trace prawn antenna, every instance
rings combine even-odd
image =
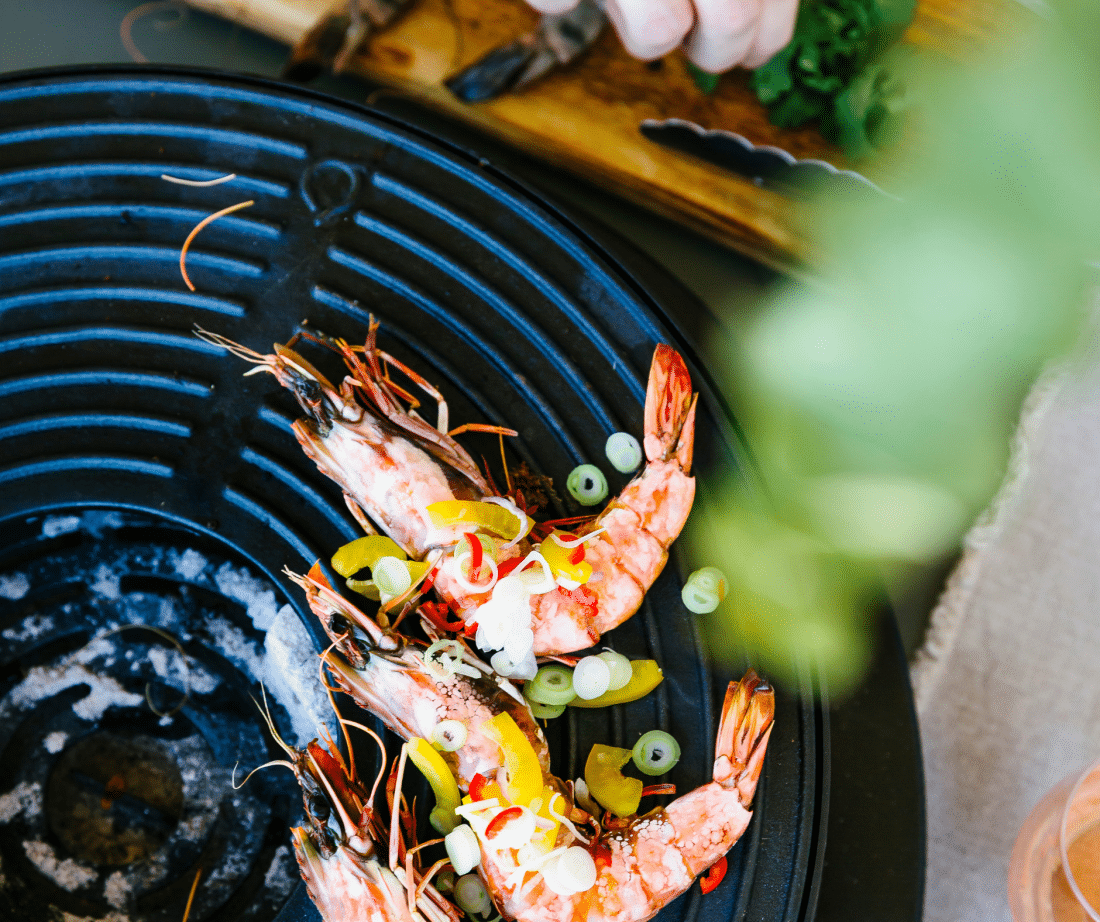
[[[331,707],[339,722],[347,750],[349,762],[349,775],[353,778],[357,777],[356,773],[354,752],[349,735],[337,707],[333,689],[326,680],[325,671],[328,656],[332,653],[337,644],[346,636],[346,634],[333,641],[327,649],[320,655],[319,674],[320,681],[325,690]]]
[[[270,733],[279,746],[286,754],[292,758],[294,757],[294,752],[285,742],[278,733],[273,722],[266,696],[266,687],[261,682],[261,689],[263,700],[263,705],[256,701],[255,696],[250,696],[263,717]]]
[[[232,774],[231,785],[235,791],[242,788],[254,774],[262,769],[278,765],[284,766],[294,771],[293,764],[285,760],[272,760],[257,767],[248,773],[239,785],[235,783],[235,775],[239,762],[235,764]]]
[[[194,328],[195,335],[200,339],[209,344],[223,348],[239,358],[256,364],[265,366],[269,364],[267,357],[220,334],[208,331],[196,324]],[[256,373],[255,368],[246,374]]]
[[[384,743],[377,733],[368,727],[358,722],[343,718],[337,715],[337,718],[342,725],[357,728],[368,734],[376,743],[380,749],[381,759],[380,768],[370,792],[368,803],[373,803],[377,789],[381,781],[385,774],[386,760],[386,752]]]

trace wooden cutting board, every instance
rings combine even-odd
[[[798,158],[815,158],[858,171],[889,186],[884,166],[874,161],[853,165],[813,127],[791,130],[774,127],[748,86],[748,72],[737,70],[723,77],[716,92],[708,97],[697,89],[679,52],[649,66],[627,56],[610,28],[583,58],[515,94],[475,105],[460,104],[441,84],[444,79],[492,48],[532,29],[538,17],[522,0],[420,0],[407,15],[383,32],[371,37],[351,68],[366,78],[398,90],[520,148],[753,257],[781,267],[798,266],[808,255],[806,207],[737,175],[645,139],[638,128],[644,119],[681,118],[705,128],[738,132],[754,144],[778,146]],[[1011,7],[1003,0],[919,0],[918,11],[904,41],[960,58],[971,56],[1005,30]],[[287,44],[294,44],[333,5],[333,0],[187,0],[192,6],[233,20]]]

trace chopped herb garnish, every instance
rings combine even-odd
[[[768,107],[770,120],[779,127],[793,128],[816,118],[823,133],[853,157],[864,156],[872,146],[881,146],[893,133],[906,98],[901,74],[911,52],[902,47],[891,47],[913,16],[916,0],[821,0],[801,4],[792,41],[765,64],[754,71],[750,82],[760,101]]]
[[[703,70],[693,63],[688,60],[687,67],[692,78],[699,90],[708,95],[714,92],[718,84],[720,75]]]

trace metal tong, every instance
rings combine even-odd
[[[329,69],[337,74],[346,69],[353,56],[373,31],[385,28],[407,11],[416,0],[339,0],[294,47],[282,72],[283,78],[306,83]]]
[[[552,70],[576,59],[596,41],[607,23],[603,0],[581,0],[578,6],[565,13],[541,16],[535,30],[493,50],[477,61],[446,80],[445,85],[460,100],[466,102],[484,101],[524,86]]]

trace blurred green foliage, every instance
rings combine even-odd
[[[752,317],[728,317],[732,335],[714,346],[713,356],[757,460],[762,484],[730,477],[702,497],[688,540],[696,563],[720,566],[730,579],[731,593],[713,617],[716,637],[730,634],[777,678],[789,678],[808,661],[816,662],[834,693],[857,682],[869,655],[866,618],[884,583],[950,552],[999,486],[1022,400],[1046,363],[1072,347],[1085,316],[1100,236],[1100,25],[1093,5],[1063,3],[1012,45],[966,70],[926,59],[912,75],[921,120],[907,151],[905,172],[886,195],[823,202],[815,243],[821,254],[813,283],[788,286]]]

